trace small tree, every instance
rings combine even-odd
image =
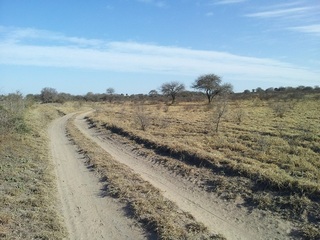
[[[140,126],[141,130],[146,131],[150,124],[150,119],[145,110],[144,109],[143,105],[139,105],[136,111],[136,121],[139,126]]]
[[[107,98],[109,101],[111,103],[113,99],[113,94],[115,93],[115,89],[110,87],[111,88],[109,88],[106,90]]]
[[[200,76],[196,79],[192,86],[192,88],[205,92],[206,95],[208,99],[208,103],[210,104],[215,96],[221,93],[230,92],[231,92],[233,88],[231,84],[225,84],[221,85],[221,77],[217,75],[213,74],[208,74]]]
[[[172,105],[175,102],[177,94],[178,94],[185,90],[185,88],[184,84],[180,83],[176,81],[173,81],[169,83],[164,83],[160,88],[161,91],[163,95],[170,96],[171,96],[172,100]]]
[[[42,89],[41,94],[40,96],[43,103],[52,103],[57,101],[58,93],[56,90],[57,89],[47,87]]]
[[[228,107],[228,100],[226,96],[227,95],[225,95],[218,99],[218,100],[214,107],[213,117],[214,129],[217,134],[219,131],[219,127],[222,119],[225,115],[227,113]]]
[[[159,93],[155,90],[151,90],[148,94],[150,96],[157,96],[158,94]]]
[[[113,95],[115,93],[115,89],[110,87],[110,88],[107,89],[106,92],[108,95]]]

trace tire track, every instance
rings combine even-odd
[[[237,207],[235,204],[225,202],[217,198],[212,194],[200,190],[194,187],[188,182],[176,176],[174,176],[164,169],[158,167],[151,163],[141,156],[137,156],[117,142],[104,137],[93,128],[89,129],[87,123],[84,118],[87,114],[80,114],[75,119],[75,124],[85,136],[95,142],[112,156],[116,160],[128,166],[145,180],[149,182],[157,188],[161,190],[164,196],[178,205],[181,210],[192,213],[196,220],[205,224],[211,232],[223,234],[228,239],[291,239],[289,234],[292,229],[291,224],[259,210],[250,212],[242,208]]]
[[[77,153],[76,147],[72,145],[66,136],[65,132],[67,120],[71,118],[74,114],[69,114],[52,122],[48,130],[50,140],[50,146],[51,154],[56,174],[59,197],[61,205],[60,210],[66,224],[69,234],[69,239],[73,239],[77,240],[82,239],[147,239],[145,232],[133,220],[126,217],[123,208],[124,206],[113,198],[105,197],[100,197],[100,192],[103,186],[98,177],[86,167],[83,157]]]

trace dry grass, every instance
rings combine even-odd
[[[15,119],[14,125],[2,125],[0,128],[0,222],[0,239],[65,239],[67,234],[65,227],[56,209],[55,181],[49,155],[47,129],[49,123],[54,119],[68,112],[73,112],[85,107],[80,103],[53,104],[45,105],[41,104],[27,105],[29,104],[10,104],[10,106],[18,106],[18,109],[9,109],[11,112],[10,118]],[[5,113],[6,105],[0,103],[0,108],[2,104],[2,113]],[[21,106],[26,108],[22,110]]]
[[[73,125],[73,121],[69,121],[67,129],[72,139],[79,148],[79,151],[86,155],[88,160],[88,164],[93,166],[101,173],[102,177],[106,183],[106,194],[119,198],[125,202],[135,218],[141,222],[152,231],[157,232],[159,239],[225,239],[218,235],[210,235],[207,229],[203,224],[196,222],[194,218],[189,214],[178,209],[178,207],[172,202],[163,197],[161,193],[149,183],[141,179],[138,175],[133,173],[128,167],[116,161],[106,152],[96,144],[85,138],[77,128]]]
[[[14,132],[0,136],[0,203],[1,207],[0,212],[0,239],[64,239],[66,232],[56,211],[55,206],[55,201],[54,186],[55,182],[49,160],[47,144],[48,140],[46,130],[47,125],[53,118],[58,116],[57,111],[50,107],[42,105],[28,108],[23,118],[26,129],[23,133],[18,133]]]
[[[135,140],[163,155],[172,156],[186,163],[209,168],[214,174],[206,174],[207,183],[212,184],[207,188],[219,192],[234,190],[239,187],[242,197],[249,203],[259,207],[272,210],[305,223],[318,231],[319,237],[320,207],[320,120],[319,116],[320,108],[319,97],[310,95],[297,102],[288,100],[280,105],[285,107],[286,111],[280,114],[272,107],[278,100],[263,101],[258,99],[251,101],[239,101],[229,102],[228,112],[221,121],[219,134],[215,133],[212,125],[214,113],[212,108],[203,103],[181,103],[177,105],[167,106],[161,103],[155,104],[143,104],[144,116],[150,120],[147,130],[142,131],[136,120],[136,103],[127,102],[119,104],[103,104],[96,106],[97,110],[90,118],[97,123],[113,131]],[[260,197],[267,193],[268,197]],[[236,195],[230,192],[229,196]]]

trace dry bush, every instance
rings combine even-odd
[[[226,113],[227,113],[228,109],[228,102],[227,98],[223,97],[221,98],[220,98],[214,102],[213,112],[213,116],[212,121],[214,125],[213,129],[217,134],[219,131],[219,127],[222,120]]]
[[[278,117],[283,118],[287,113],[290,109],[290,105],[286,102],[275,102],[271,104],[270,103],[270,107],[273,111],[276,117]]]
[[[237,124],[239,125],[243,122],[246,115],[244,110],[241,108],[239,108],[235,110],[234,113],[235,119]]]
[[[25,100],[20,92],[16,92],[3,97],[3,98],[0,102],[0,135],[3,135],[14,132],[14,131],[22,133],[27,131],[28,130],[26,125],[24,121],[24,115],[26,107],[25,106]]]
[[[139,105],[137,108],[136,112],[136,116],[135,120],[137,124],[140,128],[141,130],[146,131],[148,127],[149,127],[151,123],[151,119],[150,118],[146,112],[143,106],[144,105]]]

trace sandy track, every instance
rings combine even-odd
[[[102,188],[102,183],[99,182],[99,178],[85,166],[84,161],[81,156],[77,153],[76,149],[67,138],[65,131],[67,121],[72,115],[72,113],[54,121],[50,126],[48,131],[50,138],[50,145],[51,153],[56,172],[58,190],[61,203],[61,209],[69,234],[69,239],[145,239],[147,238],[144,232],[133,220],[126,217],[123,209],[123,205],[112,198],[99,196]]]
[[[234,203],[228,203],[223,201],[212,194],[202,191],[184,179],[174,176],[163,168],[154,164],[143,157],[137,156],[128,148],[122,144],[98,132],[94,128],[89,129],[84,117],[87,114],[81,114],[76,117],[75,124],[86,137],[92,140],[109,153],[116,160],[128,166],[145,180],[149,182],[162,191],[163,195],[177,204],[179,208],[192,214],[198,221],[202,222],[214,233],[221,233],[228,239],[291,239],[289,234],[293,227],[290,223],[282,220],[262,211],[255,210],[250,212]]]

